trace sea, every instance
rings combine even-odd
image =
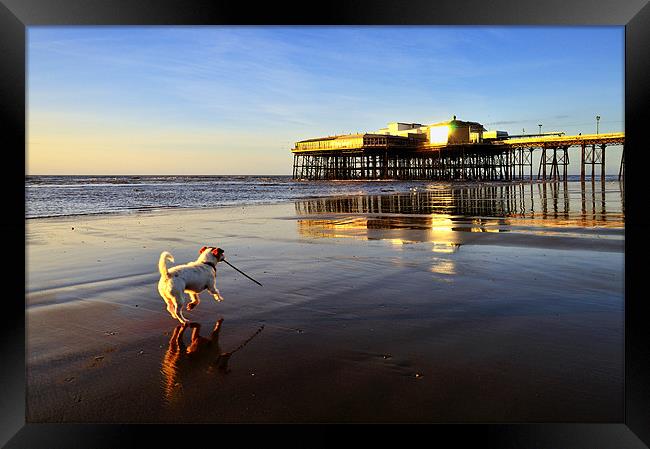
[[[390,180],[366,181],[305,181],[293,180],[291,176],[252,176],[248,175],[222,176],[107,176],[33,176],[25,176],[26,219],[93,214],[119,213],[172,208],[212,208],[230,206],[267,204],[313,198],[321,198],[339,196],[386,195],[436,189],[441,186],[450,186],[449,182]],[[568,182],[580,181],[578,176],[569,176]],[[615,181],[617,176],[606,177],[606,181]],[[504,182],[493,182],[488,184],[500,185]],[[466,187],[477,183],[465,183]],[[463,183],[454,183],[456,187]]]

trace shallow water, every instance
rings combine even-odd
[[[306,198],[315,198],[350,195],[385,195],[393,193],[447,189],[451,186],[462,189],[473,184],[414,181],[293,181],[290,176],[27,176],[26,181],[26,218],[33,218],[55,216],[125,212],[170,208],[204,208],[284,202]],[[510,183],[493,183],[484,185],[504,186]],[[572,182],[578,178],[571,177]]]
[[[267,204],[302,198],[341,195],[388,193],[426,186],[421,182],[376,181],[368,182],[342,181],[293,181],[290,176],[29,176],[26,180],[26,218],[88,214],[127,212],[143,210],[173,208],[204,208],[239,205]]]

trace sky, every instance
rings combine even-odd
[[[624,27],[363,26],[314,26],[72,27],[29,27],[27,33],[27,174],[292,174],[291,148],[297,140],[331,135],[375,131],[395,121],[427,124],[457,118],[514,134],[542,132],[563,131],[569,134],[596,133],[596,114],[601,116],[599,132],[624,132]],[[620,149],[611,148],[607,155],[607,174],[618,174]],[[570,173],[580,172],[572,149]]]

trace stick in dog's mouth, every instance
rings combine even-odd
[[[254,279],[231,264],[227,261],[226,262],[225,258],[221,260],[224,262],[240,273],[254,282],[261,286],[263,286],[262,284]]]

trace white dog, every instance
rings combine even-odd
[[[202,247],[199,251],[199,256],[197,260],[183,265],[174,266],[168,270],[166,263],[167,260],[174,262],[173,256],[167,251],[162,252],[160,256],[158,266],[161,277],[158,284],[158,290],[167,305],[167,310],[173,318],[179,320],[183,325],[189,321],[183,316],[182,309],[186,305],[187,311],[191,310],[200,303],[199,293],[206,289],[212,294],[216,301],[224,300],[216,286],[216,264],[224,259],[223,250],[215,247]],[[186,293],[192,298],[189,303]]]

